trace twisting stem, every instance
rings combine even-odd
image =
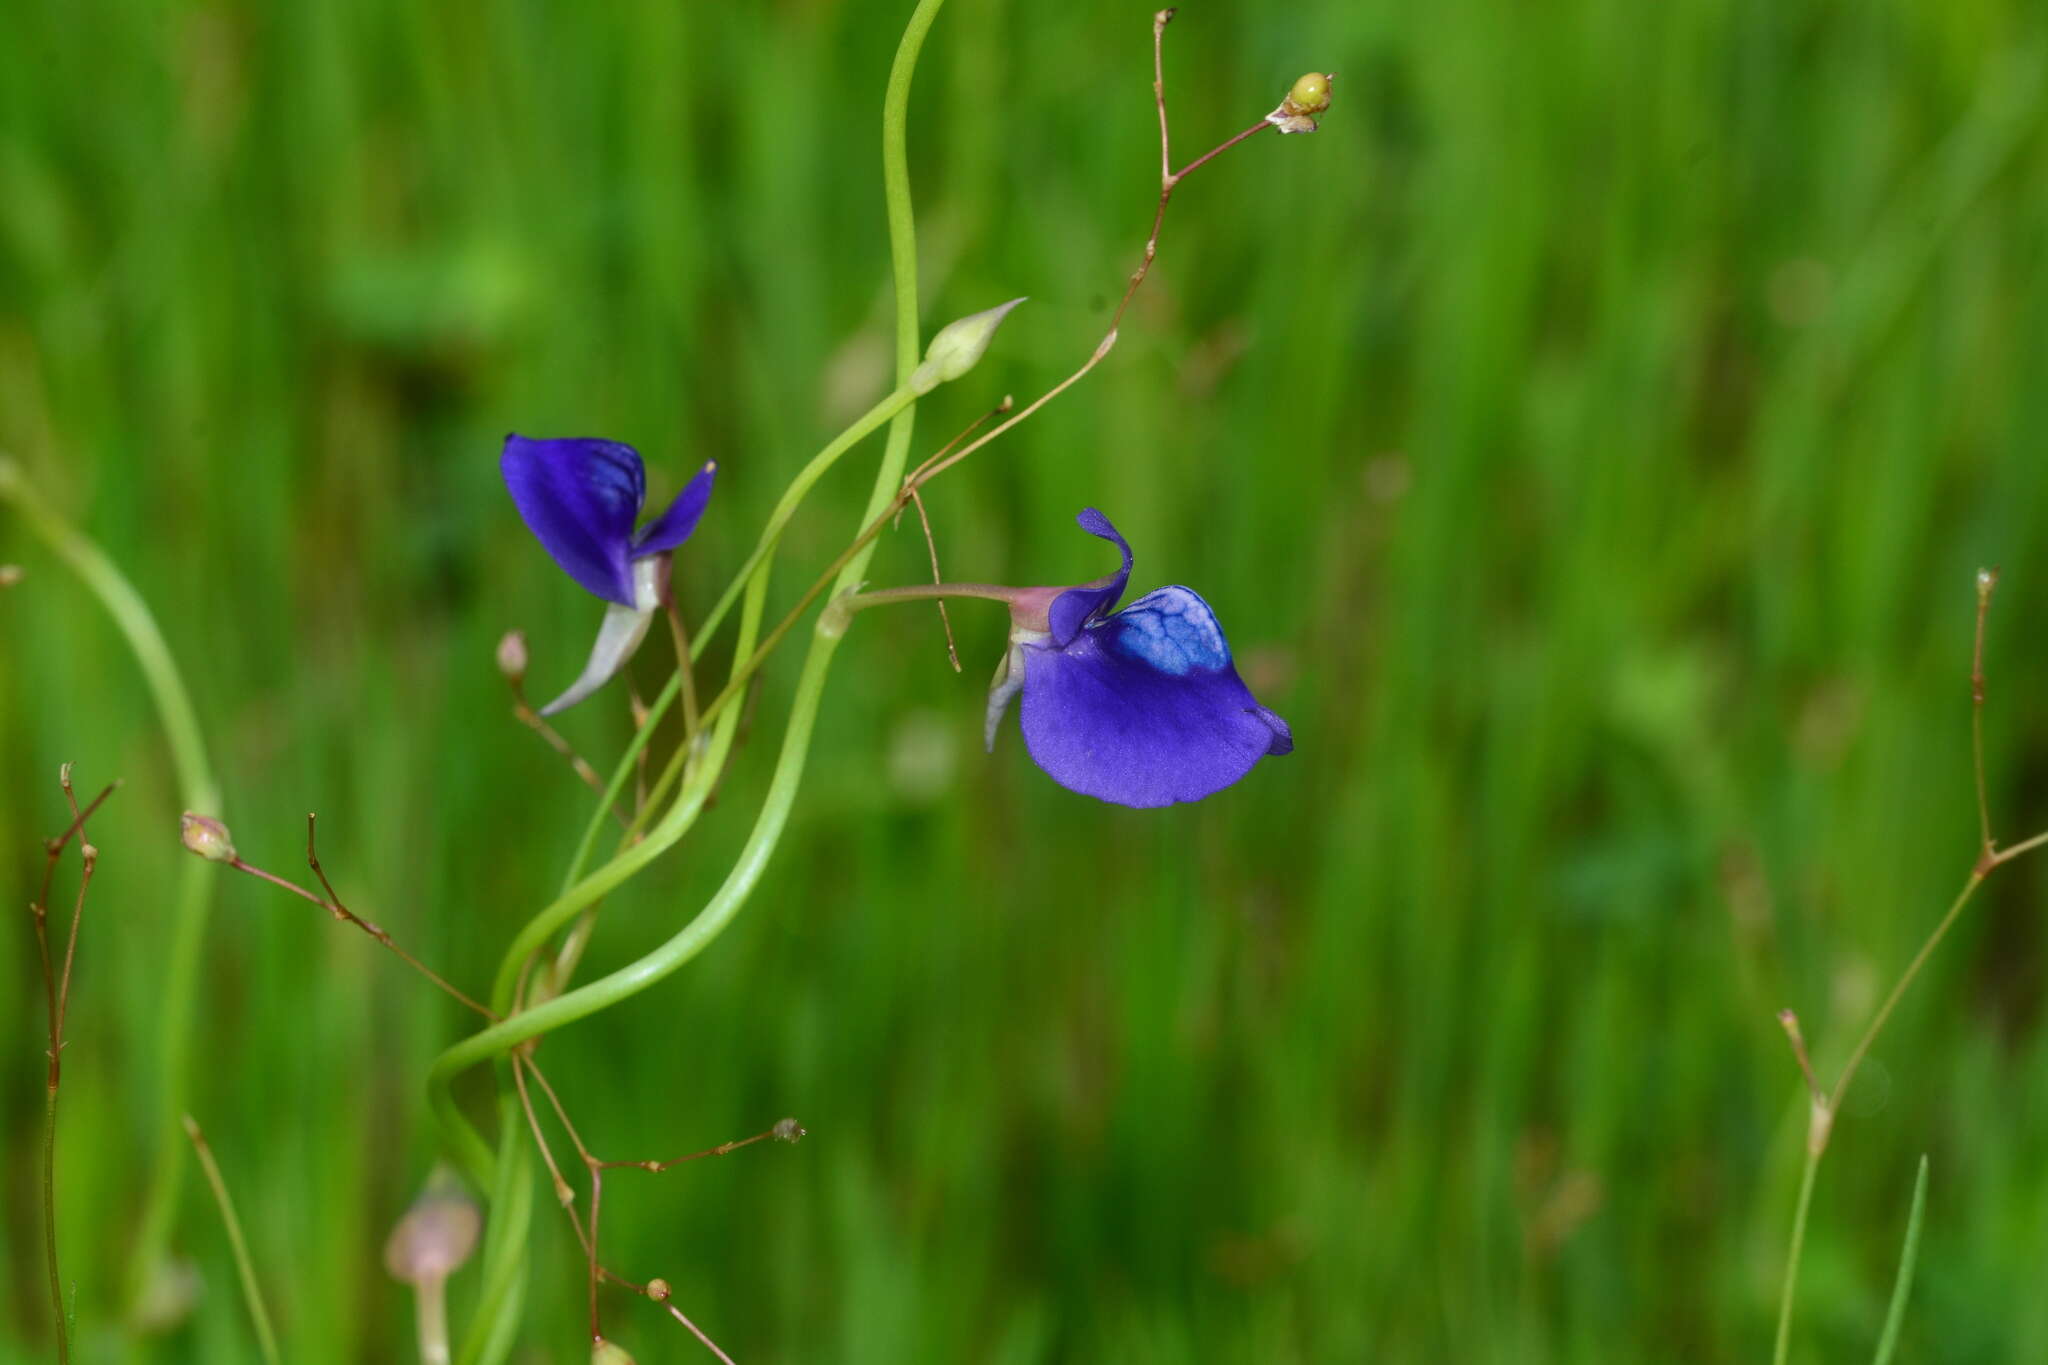
[[[215,1197],[230,1243],[244,1295],[251,1315],[263,1358],[270,1365],[278,1365],[280,1357],[271,1321],[236,1211],[211,1149],[198,1124],[189,1114],[183,1117],[183,1125]]]

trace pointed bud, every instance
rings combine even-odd
[[[496,651],[496,663],[499,670],[513,686],[517,687],[523,683],[528,668],[528,651],[523,631],[513,630],[505,633],[498,644]]]
[[[218,819],[188,811],[181,815],[181,839],[187,850],[213,862],[234,862],[237,856],[228,828]]]
[[[622,1348],[608,1341],[599,1340],[594,1344],[591,1356],[591,1365],[635,1365],[633,1358]]]
[[[444,1280],[468,1260],[475,1247],[480,1229],[480,1213],[448,1168],[438,1167],[430,1177],[424,1190],[393,1230],[385,1246],[384,1257],[387,1270],[396,1280],[417,1286],[428,1282]]]
[[[774,1140],[794,1144],[805,1136],[806,1130],[792,1117],[785,1117],[777,1122],[772,1130]]]
[[[1025,300],[1021,297],[989,309],[967,316],[947,325],[933,337],[924,360],[910,375],[909,386],[918,394],[929,393],[941,383],[959,379],[979,362],[1007,314]]]

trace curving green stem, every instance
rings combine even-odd
[[[493,1190],[495,1236],[486,1246],[486,1302],[480,1306],[462,1360],[493,1365],[511,1338],[525,1276],[524,1221],[531,1208],[531,1164],[516,1136],[518,1124],[501,1092],[501,1148],[506,1158],[497,1162],[452,1102],[453,1077],[477,1062],[503,1054],[521,1042],[609,1007],[654,984],[694,957],[730,923],[758,882],[784,828],[800,782],[823,689],[840,634],[816,630],[799,679],[789,722],[763,807],[735,866],[710,902],[680,932],[649,954],[610,975],[513,1016],[451,1047],[436,1060],[429,1077],[430,1096],[444,1135],[464,1164]],[[884,169],[897,307],[898,389],[805,467],[785,495],[741,577],[745,594],[735,668],[745,665],[760,623],[775,542],[802,495],[831,462],[884,419],[893,422],[862,523],[872,522],[893,496],[903,477],[913,427],[907,378],[918,362],[916,259],[905,141],[909,87],[923,41],[944,0],[918,0],[892,65],[883,114]],[[648,839],[624,851],[538,915],[519,938],[540,942],[589,903],[673,844],[703,805],[688,785]],[[842,567],[838,587],[857,585],[874,550],[870,541]],[[699,649],[709,637],[736,595],[730,588],[698,633]],[[727,736],[741,709],[733,706],[718,723]],[[721,764],[707,761],[700,771],[714,775]]]
[[[183,1182],[180,1117],[188,1105],[194,1002],[216,864],[192,857],[182,862],[171,941],[165,960],[160,1020],[157,1031],[159,1087],[153,1125],[155,1148],[138,1230],[131,1250],[126,1291],[129,1305],[139,1303],[166,1249]],[[97,545],[58,516],[29,485],[16,461],[0,455],[0,495],[99,600],[133,652],[163,726],[184,808],[220,816],[219,794],[205,750],[195,708],[163,636],[143,598]]]

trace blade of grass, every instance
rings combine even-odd
[[[270,1316],[257,1279],[240,1223],[220,1170],[209,1145],[196,1121],[188,1114],[183,1117],[183,1125],[215,1197],[231,1246],[245,1299],[249,1309],[262,1355],[268,1365],[279,1365],[280,1358]]]
[[[1920,1158],[1897,1277],[1884,1328],[1874,1358],[1874,1365],[1889,1365],[1897,1347],[1915,1268],[1923,1221],[1929,1162],[1924,1154]]]

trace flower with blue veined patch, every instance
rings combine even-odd
[[[609,603],[585,671],[569,689],[539,711],[551,715],[585,699],[615,675],[636,650],[667,594],[670,553],[691,537],[710,499],[716,464],[708,461],[658,517],[635,530],[646,496],[644,465],[636,450],[622,443],[588,438],[535,439],[509,434],[501,455],[501,475],[523,519],[557,564],[585,589]]]
[[[1026,589],[1009,597],[1014,619],[1010,645],[990,692],[984,735],[990,748],[1010,700],[1021,692],[1021,725],[1032,760],[1064,787],[1119,805],[1149,807],[1200,800],[1237,782],[1264,756],[1289,753],[1294,745],[1287,723],[1255,699],[1236,671],[1225,636],[1207,602],[1185,586],[1163,587],[1114,612],[1134,565],[1130,546],[1102,513],[1090,507],[1076,517],[1081,528],[1118,546],[1123,558],[1118,572],[1079,587]]]

